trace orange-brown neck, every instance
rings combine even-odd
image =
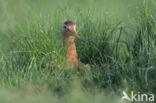
[[[71,66],[77,69],[79,69],[78,65],[79,67],[79,63],[77,57],[76,47],[74,41],[74,37],[73,36],[69,36],[65,37],[64,35],[63,40],[63,44],[67,51],[66,52],[66,59],[69,60],[70,64],[71,62]]]

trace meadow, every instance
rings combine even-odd
[[[156,0],[73,0],[0,0],[0,103],[121,103],[121,98],[123,95],[123,90],[131,96],[131,91],[156,95]],[[75,70],[71,70],[65,59],[65,51],[62,42],[62,24],[67,20],[71,20],[75,22],[77,26],[77,33],[89,43],[87,45],[76,39],[77,52],[79,61],[87,65],[80,68],[79,72]],[[155,103],[154,102],[146,101],[139,102],[126,100],[122,103]],[[95,65],[90,67],[89,64]]]

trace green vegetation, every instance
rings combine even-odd
[[[78,103],[121,103],[120,100],[123,95],[123,90],[129,94],[133,91],[137,93],[151,93],[156,94],[156,0],[118,0],[114,1],[102,0],[0,0],[0,78],[0,103]],[[78,57],[81,62],[87,64],[86,66],[80,68],[80,73],[74,70],[70,70],[69,66],[65,60],[65,55],[62,43],[62,24],[67,20],[73,20],[77,25],[77,31],[80,36],[90,43],[87,46],[78,40],[76,42]],[[129,101],[125,101],[125,103],[130,103]],[[90,67],[89,64],[95,65]]]

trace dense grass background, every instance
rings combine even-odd
[[[122,97],[122,91],[129,93],[132,91],[136,92],[156,94],[156,17],[156,0],[110,0],[108,3],[108,0],[0,0],[0,77],[0,103],[49,103],[53,102],[64,103],[114,103],[120,102],[120,98]],[[77,25],[77,31],[80,36],[89,42],[88,46],[77,40],[76,41],[78,57],[80,61],[86,64],[94,64],[95,66],[91,67],[88,65],[82,67],[80,72],[70,70],[68,65],[65,60],[64,51],[62,43],[62,23],[67,20],[73,20]]]

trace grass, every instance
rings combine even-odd
[[[128,0],[109,1],[103,0],[96,1],[94,0],[88,0],[84,1],[78,0],[73,1],[71,0],[51,0],[53,1],[47,0],[46,1],[40,0],[0,0],[0,59],[0,103],[49,103],[53,102],[64,103],[115,103],[120,102],[120,98],[122,97],[122,91],[126,91],[129,95],[131,91],[145,93],[151,93],[156,94],[156,46],[156,21],[155,17],[156,3],[154,0],[144,0],[140,1],[136,0],[132,1]],[[83,63],[97,65],[92,67],[87,65],[81,68],[80,72],[75,71],[70,69],[64,57],[65,53],[63,48],[61,31],[63,22],[67,20],[73,20],[77,25],[77,33],[90,44],[86,45],[76,39],[77,52],[79,60]],[[127,100],[125,103],[129,103]]]

